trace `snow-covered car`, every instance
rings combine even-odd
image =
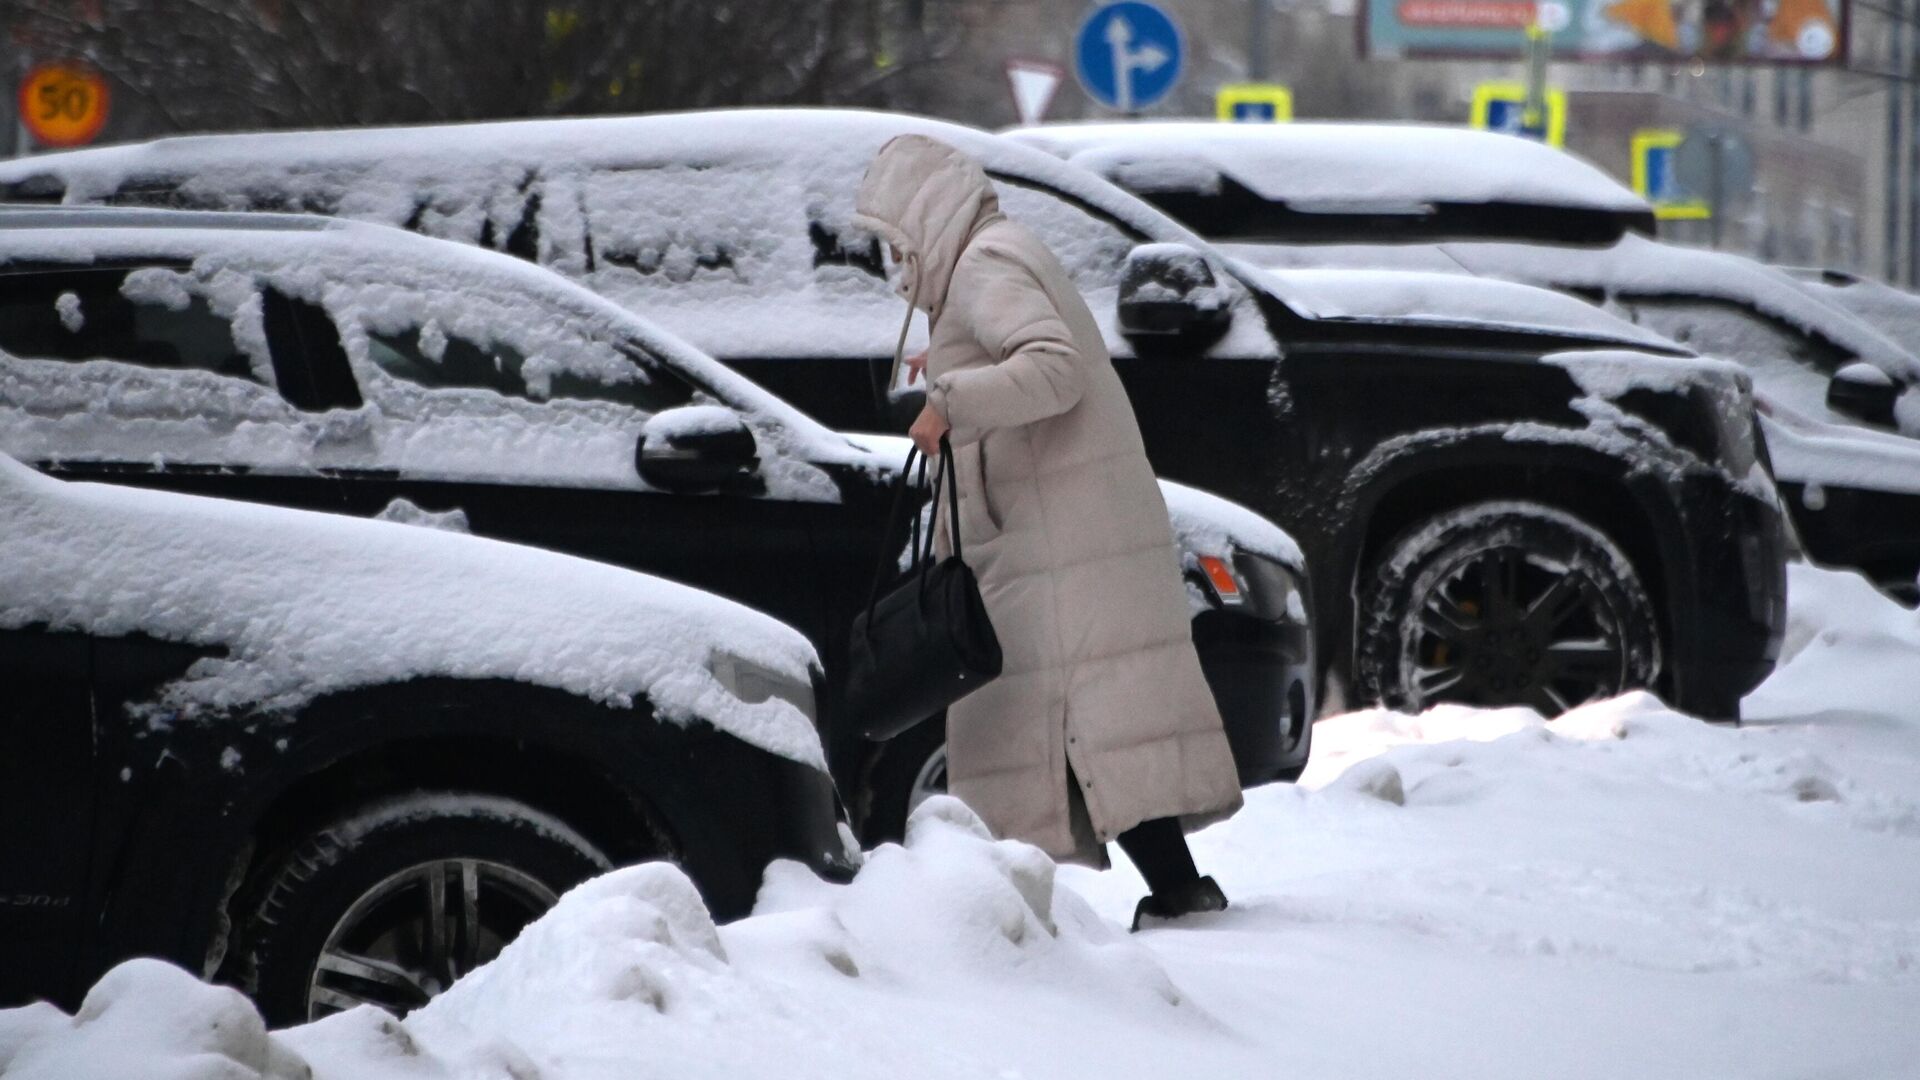
[[[1390,269],[1496,278],[1562,290],[1709,355],[1739,362],[1753,375],[1775,476],[1803,547],[1817,561],[1860,569],[1889,591],[1911,600],[1920,566],[1920,478],[1905,447],[1861,430],[1861,424],[1920,436],[1920,391],[1895,404],[1920,377],[1920,342],[1899,339],[1836,292],[1798,285],[1783,272],[1740,256],[1654,241],[1652,209],[1644,200],[1592,165],[1572,155],[1512,136],[1437,125],[1328,123],[1275,125],[1151,122],[1049,125],[1006,132],[1006,137],[1043,149],[1114,180],[1231,251],[1266,267]]]
[[[770,861],[787,858],[839,877],[852,867],[815,723],[816,654],[804,637],[767,616],[694,589],[593,562],[434,529],[52,478],[0,454],[0,830],[0,1004],[47,998],[68,1008],[114,962],[155,955],[246,989],[275,1023],[303,1021],[368,1002],[403,1011],[490,958],[570,886],[614,866],[665,858],[679,863],[719,914],[745,915]]]
[[[824,656],[830,702],[843,666],[847,628],[866,602],[882,550],[904,547],[907,523],[890,520],[904,441],[849,438],[830,431],[634,314],[528,262],[375,225],[289,216],[81,209],[0,213],[0,257],[9,288],[0,301],[0,450],[57,474],[441,525],[626,566],[725,595],[802,630]],[[1290,537],[1249,512],[1204,492],[1168,490],[1174,520],[1194,601],[1193,632],[1246,784],[1293,778],[1307,762],[1316,696],[1304,564]],[[898,836],[910,804],[938,773],[939,720],[910,738],[873,744],[855,735],[858,724],[828,707],[823,728],[835,774],[855,820],[869,837]]]
[[[1412,707],[1439,700],[1531,704],[1545,711],[1647,685],[1694,713],[1727,718],[1772,665],[1781,638],[1784,580],[1781,520],[1771,483],[1757,470],[1745,380],[1732,366],[1664,357],[1640,332],[1513,326],[1411,312],[1319,311],[1315,296],[1226,256],[1138,198],[1050,154],[977,129],[896,114],[793,109],[387,129],[197,137],[44,156],[0,166],[0,188],[13,198],[222,209],[296,209],[372,219],[535,259],[658,323],[833,427],[885,431],[912,414],[912,397],[884,386],[902,311],[886,281],[877,238],[851,225],[853,196],[872,154],[891,136],[916,131],[950,142],[984,163],[1010,216],[1033,228],[1061,258],[1100,321],[1159,475],[1223,495],[1274,520],[1302,543],[1312,576],[1318,651],[1338,687]],[[1604,363],[1552,354],[1609,350]]]

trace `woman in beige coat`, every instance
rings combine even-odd
[[[1226,907],[1219,887],[1195,868],[1182,830],[1232,813],[1242,802],[1235,766],[1191,640],[1189,614],[1167,514],[1131,409],[1091,313],[1059,263],[1035,236],[1000,213],[995,191],[977,162],[937,140],[910,134],[887,142],[870,165],[857,197],[855,222],[886,239],[901,273],[897,286],[930,320],[927,405],[909,434],[924,451],[937,452],[941,435],[950,435],[958,482],[959,534],[1004,653],[1003,673],[948,711],[949,785],[998,835],[1030,841],[1057,858],[1104,865],[1105,842],[1117,839],[1153,890],[1136,915],[1169,917]]]

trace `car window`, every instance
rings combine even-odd
[[[994,178],[1004,213],[1033,231],[1057,257],[1082,292],[1116,288],[1128,253],[1141,241],[1115,223],[1055,194],[999,176]]]
[[[616,350],[630,362],[622,377],[535,364],[530,371],[527,357],[512,345],[494,340],[483,345],[464,336],[449,335],[431,320],[423,327],[409,327],[396,332],[368,331],[368,358],[387,375],[419,387],[434,389],[456,388],[485,390],[531,401],[569,400],[614,402],[650,414],[689,403],[694,398],[693,388],[632,345],[623,344]],[[610,347],[581,341],[581,349],[605,349]]]
[[[1753,364],[1786,360],[1828,375],[1855,359],[1851,354],[1823,339],[1756,310],[1728,301],[1699,297],[1621,295],[1616,300],[1630,320],[1708,355]]]
[[[580,206],[592,247],[591,258],[597,274],[632,289],[698,283],[751,286],[778,276],[780,267],[797,263],[804,253],[792,249],[805,240],[802,200],[780,197],[784,171],[767,164],[675,164],[654,167],[600,170],[581,179]]]
[[[0,351],[19,358],[81,362],[102,360],[168,370],[198,370],[261,383],[271,381],[265,365],[256,363],[236,344],[232,316],[217,313],[208,295],[183,288],[154,287],[157,282],[143,271],[104,269],[8,275],[0,300]]]

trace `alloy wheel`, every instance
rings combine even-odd
[[[369,1003],[400,1015],[427,1002],[466,973],[494,958],[525,926],[558,902],[555,893],[540,881],[508,865],[483,859],[457,858],[420,863],[389,876],[357,899],[333,928],[315,964],[308,986],[308,1018],[314,1019]]]

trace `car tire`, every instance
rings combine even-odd
[[[862,823],[862,842],[868,849],[882,842],[897,842],[904,837],[906,821],[913,808],[930,795],[946,791],[946,727],[944,714],[927,720],[881,744],[869,758],[863,793],[867,813]]]
[[[1460,507],[1415,524],[1389,543],[1363,587],[1355,680],[1362,699],[1410,711],[1447,701],[1491,706],[1528,705],[1550,717],[1587,701],[1653,685],[1660,668],[1660,646],[1656,612],[1633,562],[1600,530],[1565,510],[1525,501],[1495,501]]]
[[[517,801],[490,795],[436,792],[404,795],[364,806],[311,833],[265,872],[256,903],[240,922],[235,978],[273,1026],[302,1023],[367,1002],[400,1014],[419,1005],[492,956],[572,885],[612,867],[605,855],[560,820]]]

